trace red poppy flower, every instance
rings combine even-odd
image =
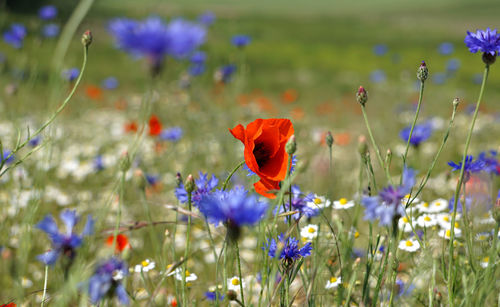
[[[100,100],[102,97],[102,90],[98,87],[93,85],[89,85],[86,89],[86,95],[91,99],[96,100]]]
[[[154,136],[156,136],[160,134],[162,129],[162,125],[157,116],[156,115],[152,115],[150,118],[149,123],[149,135]]]
[[[125,124],[124,128],[126,132],[137,132],[138,128],[138,126],[136,122],[135,121],[131,121],[131,122]]]
[[[116,240],[116,250],[117,252],[121,252],[126,248],[130,247],[129,241],[127,236],[123,234],[118,234]],[[113,244],[114,239],[114,235],[112,235],[108,237],[106,241],[106,244],[111,247]]]
[[[0,307],[16,307],[17,305],[15,303],[11,302],[12,303],[4,304],[0,305]]]
[[[257,119],[245,128],[240,124],[230,130],[231,134],[245,145],[244,153],[245,163],[250,169],[260,177],[260,181],[254,184],[256,192],[268,198],[274,198],[277,196],[271,193],[274,190],[279,190],[279,182],[285,178],[289,161],[285,148],[287,142],[294,133],[293,125],[289,119]]]

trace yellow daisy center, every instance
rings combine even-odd
[[[457,222],[455,222],[455,228],[459,228],[459,223]]]
[[[144,268],[145,267],[149,265],[149,261],[145,260],[141,262],[141,264]]]
[[[429,207],[429,203],[425,202],[423,204],[424,207]]]
[[[314,204],[318,205],[321,204],[322,200],[320,198],[316,198],[313,200]]]
[[[451,237],[451,231],[450,230],[446,230],[446,232],[445,236],[450,237]]]
[[[489,257],[488,256],[483,258],[483,262],[489,262]]]
[[[444,221],[449,222],[450,221],[448,216],[444,216],[443,219]]]
[[[425,216],[424,219],[424,221],[428,222],[432,220],[431,219],[429,216]]]
[[[355,231],[354,236],[356,238],[358,238],[360,235],[358,231]]]
[[[407,218],[408,217],[403,217],[402,219],[404,223],[408,223],[409,222]]]
[[[410,198],[410,194],[407,194],[403,197],[407,199]]]
[[[405,244],[407,247],[410,247],[414,245],[410,240],[407,240]]]
[[[309,227],[308,230],[309,233],[314,233],[315,231],[316,230],[312,227]]]
[[[442,203],[441,202],[437,202],[436,201],[435,206],[439,206],[438,207],[442,205]]]
[[[330,280],[331,283],[335,283],[337,280],[337,278],[335,277],[331,277]]]
[[[235,278],[231,280],[231,284],[235,286],[239,285],[240,283],[238,279],[236,278]]]
[[[486,236],[484,235],[480,235],[479,237],[479,241],[480,240],[482,241],[486,239]]]
[[[343,205],[347,204],[348,200],[345,198],[341,198],[339,201],[340,204]]]

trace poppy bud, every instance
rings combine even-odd
[[[366,143],[366,138],[364,135],[360,135],[358,138],[358,151],[363,158],[366,154],[368,150],[367,141]]]
[[[417,70],[417,77],[420,81],[424,82],[428,77],[428,69],[425,62],[426,61],[422,61],[422,62]]]
[[[185,189],[187,193],[192,193],[194,191],[195,187],[195,183],[192,175],[190,173],[187,178],[185,182]]]
[[[297,146],[296,145],[295,137],[293,134],[289,139],[285,147],[286,152],[290,155],[293,155],[296,151]]]
[[[86,30],[82,36],[81,41],[84,46],[87,47],[91,44],[93,39],[92,34],[90,30]]]
[[[492,55],[489,53],[485,52],[484,54],[483,52],[482,58],[483,62],[487,65],[491,65],[492,64],[496,61],[497,53],[496,51],[494,55]]]
[[[452,103],[454,108],[458,107],[458,106],[460,102],[458,97],[454,99]]]
[[[325,141],[328,147],[331,148],[334,142],[334,139],[331,132],[329,131],[328,131],[325,137]]]
[[[356,98],[359,104],[360,103],[364,108],[364,106],[368,99],[368,96],[366,90],[361,86],[360,86],[356,94]]]

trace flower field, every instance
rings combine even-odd
[[[499,3],[481,0],[475,5],[466,0],[414,3],[360,0],[359,5],[340,1],[202,1],[112,0],[48,1],[0,0],[0,242],[0,306],[496,306],[500,305],[500,75],[496,61],[500,52]]]

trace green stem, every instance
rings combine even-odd
[[[119,228],[121,220],[121,212],[124,194],[124,190],[125,182],[126,171],[122,171],[121,180],[120,178],[119,197],[117,215],[117,220],[116,220],[114,232],[113,237],[113,241],[112,248],[113,252],[116,251],[117,238],[119,230]]]
[[[45,269],[44,286],[43,291],[41,305],[41,307],[43,307],[45,302],[46,297],[46,293],[48,281],[48,264],[47,266],[46,264]]]
[[[387,306],[393,306],[393,304],[395,285],[397,275],[398,263],[398,250],[399,252],[398,246],[399,242],[401,239],[403,231],[399,231],[399,233],[397,236],[393,234],[393,239],[396,239],[392,247],[393,258],[392,261],[393,261],[392,266],[392,274],[390,282],[391,292],[390,296],[389,305]]]
[[[239,248],[237,240],[235,240],[234,244],[236,252],[238,269],[239,278],[239,282],[241,295],[241,305],[244,306],[245,306],[245,302],[243,288],[243,282],[241,268],[241,264],[240,257]]]
[[[373,146],[376,153],[377,158],[382,169],[386,170],[385,171],[386,176],[389,183],[392,184],[392,179],[389,172],[388,168],[385,164],[383,160],[379,149],[377,145],[373,136],[372,132],[366,112],[365,107],[363,104],[361,107],[364,119],[368,132],[370,138]]]
[[[188,306],[187,302],[186,289],[186,279],[187,265],[187,261],[189,253],[190,242],[191,220],[191,215],[188,215],[188,219],[186,235],[186,246],[184,254],[183,272],[182,283],[182,300],[183,302],[182,306]],[[188,208],[190,212],[192,209],[192,192],[188,192]]]
[[[245,161],[243,160],[235,167],[227,177],[223,183],[222,188],[222,190],[226,190],[227,185],[229,181],[234,174],[239,168],[245,164]]]
[[[454,307],[453,288],[453,284],[452,275],[454,258],[453,257],[453,253],[454,245],[453,247],[454,237],[454,228],[456,217],[458,200],[461,188],[464,180],[465,170],[465,163],[469,148],[473,130],[476,121],[483,95],[489,71],[489,65],[486,65],[484,71],[482,83],[480,91],[479,96],[471,123],[466,140],[464,151],[463,153],[462,164],[459,177],[455,191],[453,209],[452,220],[450,232],[449,254],[448,273],[448,292],[449,306]]]

